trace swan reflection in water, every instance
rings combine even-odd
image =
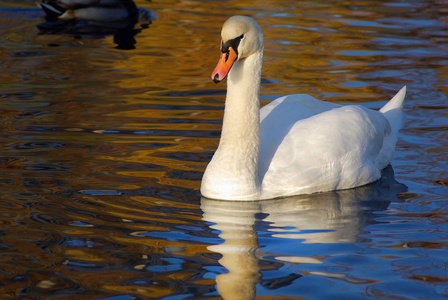
[[[134,49],[136,42],[134,36],[142,30],[149,27],[152,21],[157,18],[154,12],[141,7],[137,7],[132,0],[42,0],[37,2],[38,6],[45,12],[46,18],[46,22],[38,24],[37,27],[41,34],[58,34],[69,35],[79,39],[97,39],[102,38],[108,35],[113,35],[118,49]]]
[[[260,249],[255,222],[262,222],[267,224],[268,228],[274,238],[294,239],[301,240],[301,243],[327,244],[336,243],[353,243],[361,240],[360,235],[365,227],[374,223],[374,212],[387,209],[391,201],[398,201],[397,193],[406,191],[406,186],[395,181],[392,167],[388,166],[383,172],[381,179],[374,183],[354,189],[277,199],[248,202],[233,202],[201,198],[201,207],[204,221],[213,223],[210,227],[221,232],[218,236],[224,240],[223,244],[208,246],[210,251],[222,254],[219,263],[230,272],[217,275],[216,282],[219,294],[225,299],[255,299],[257,283],[273,288],[277,285],[288,285],[302,275],[293,273],[283,278],[277,278],[272,283],[262,279],[259,263],[263,256]],[[319,252],[314,257],[294,256],[275,256],[274,261],[299,264],[304,263],[323,263],[319,258]]]

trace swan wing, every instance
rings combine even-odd
[[[298,101],[295,97],[286,98],[272,106],[276,106],[270,111],[263,112],[261,119],[260,148],[260,157],[259,176],[262,183],[262,198],[268,198],[298,194],[302,194],[349,188],[366,184],[380,178],[382,166],[380,161],[380,152],[391,131],[390,124],[382,113],[359,106],[352,105],[342,106],[317,100],[311,97],[300,96]],[[275,110],[286,111],[286,120],[269,121],[271,112],[275,114]],[[298,116],[294,122],[289,114]],[[274,145],[269,145],[272,140]]]
[[[261,181],[264,175],[270,167],[272,159],[279,147],[294,125],[300,121],[329,110],[340,107],[341,105],[331,103],[318,100],[309,95],[303,94],[295,94],[281,97],[269,103],[260,110],[260,138],[259,161],[259,176]]]

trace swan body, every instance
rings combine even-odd
[[[381,172],[391,161],[397,139],[398,131],[402,127],[403,119],[402,107],[406,91],[406,86],[378,112],[356,105],[341,105],[320,101],[308,95],[300,94],[284,96],[273,101],[259,110],[259,97],[263,51],[263,36],[258,25],[253,19],[243,16],[233,16],[225,22],[222,29],[221,58],[212,75],[213,81],[218,82],[227,77],[227,92],[222,132],[219,146],[204,173],[201,185],[201,192],[204,197],[225,200],[252,200],[265,199],[351,188],[364,185],[377,180],[381,177]]]

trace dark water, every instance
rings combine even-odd
[[[2,299],[248,299],[442,299],[448,297],[448,182],[447,178],[448,124],[448,1],[227,1],[136,1],[137,5],[155,11],[159,18],[135,36],[135,50],[119,50],[112,36],[96,37],[39,33],[36,25],[44,22],[42,12],[34,6],[34,0],[0,1],[0,293]],[[376,109],[407,84],[406,124],[399,137],[396,155],[380,182],[354,190],[250,203],[232,203],[201,199],[199,189],[202,173],[218,143],[226,85],[216,85],[208,78],[219,56],[220,26],[232,14],[247,14],[257,19],[265,34],[265,57],[262,93],[263,104],[283,94],[306,93],[331,102],[362,103]]]

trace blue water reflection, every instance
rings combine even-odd
[[[209,250],[222,254],[221,265],[227,269],[228,273],[219,274],[216,278],[218,291],[224,299],[251,299],[257,294],[271,294],[268,290],[275,290],[281,287],[290,287],[282,290],[284,295],[293,296],[302,284],[302,274],[332,278],[342,281],[357,282],[357,286],[340,295],[341,298],[353,293],[364,284],[375,282],[378,275],[367,270],[382,266],[383,250],[375,250],[370,246],[378,244],[371,232],[372,226],[381,225],[381,215],[387,215],[389,204],[403,202],[395,196],[408,190],[394,179],[392,167],[387,167],[380,181],[370,185],[351,190],[253,202],[233,202],[205,199],[201,199],[201,208],[204,212],[203,220],[214,223],[210,228],[220,230],[219,236],[225,241],[219,245],[208,246]],[[330,296],[320,289],[308,294],[301,290],[303,296],[323,297]]]
[[[0,280],[1,299],[190,299],[227,298],[390,299],[444,299],[448,297],[447,264],[448,229],[447,132],[448,58],[447,1],[201,1],[135,1],[136,5],[157,13],[159,19],[127,37],[135,40],[134,49],[119,50],[112,34],[80,35],[61,32],[39,32],[38,25],[46,22],[44,13],[30,0],[1,1],[0,6]],[[254,203],[225,203],[200,198],[199,187],[202,174],[217,145],[220,134],[226,85],[216,85],[208,79],[219,54],[219,34],[223,21],[232,14],[246,14],[255,18],[265,33],[265,48],[261,93],[262,105],[284,94],[305,93],[330,102],[363,104],[377,110],[403,85],[409,87],[405,105],[406,123],[401,132],[392,164],[396,183],[386,171],[383,181],[356,190]]]

